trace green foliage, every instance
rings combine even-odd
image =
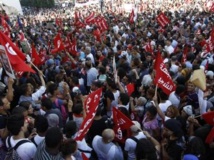
[[[24,6],[34,7],[41,8],[51,8],[55,6],[55,0],[20,0],[21,5]]]

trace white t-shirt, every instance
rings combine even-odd
[[[46,137],[42,137],[37,134],[34,138],[34,140],[37,145],[38,146],[45,138]]]
[[[33,159],[37,149],[36,147],[33,143],[29,141],[29,142],[24,143],[18,147],[16,151],[17,151],[17,152],[21,159],[22,158],[24,160],[31,160]],[[24,139],[20,139],[16,140],[13,139],[13,135],[10,139],[11,146],[14,147],[19,141],[24,140]],[[8,137],[7,136],[6,143],[6,147],[9,148],[9,146],[7,142]],[[27,139],[25,139],[25,140],[29,140]]]
[[[168,100],[173,104],[171,105],[177,106],[175,107],[179,107],[180,103],[180,99],[175,93],[175,91],[173,91],[169,96]]]
[[[123,158],[123,154],[121,149],[120,146],[118,146],[111,142],[106,144],[106,143],[103,142],[102,137],[97,135],[98,136],[95,136],[92,142],[92,145],[97,155],[99,160],[117,160],[121,159],[122,160]]]
[[[128,152],[128,160],[132,160],[136,159],[135,151],[137,143],[132,139],[128,138],[127,140],[126,138],[124,150]],[[143,132],[139,132],[137,136],[136,134],[135,138],[139,139],[138,140],[143,138],[147,138],[146,137]]]
[[[159,106],[162,112],[165,114],[166,111],[169,106],[172,105],[171,101],[167,100],[163,103],[159,103]],[[158,120],[162,120],[161,119],[158,115]]]

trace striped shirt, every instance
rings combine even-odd
[[[64,160],[59,152],[57,155],[51,155],[46,151],[45,146],[45,140],[44,140],[38,145],[36,154],[35,155],[34,160]]]

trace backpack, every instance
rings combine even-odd
[[[11,137],[12,136],[8,137],[7,142],[9,147],[4,160],[22,160],[18,154],[16,150],[17,150],[19,146],[27,142],[31,142],[27,140],[22,140],[17,143],[13,148],[11,145],[11,141],[10,143]]]
[[[68,115],[66,109],[64,105],[59,105],[57,97],[55,101],[56,102],[54,102],[57,108],[61,111],[63,122],[66,122]]]

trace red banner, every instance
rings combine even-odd
[[[166,25],[170,23],[170,21],[164,13],[160,13],[157,17],[157,21],[161,27],[165,27]]]
[[[62,41],[59,32],[54,39],[54,43],[53,41],[55,49],[54,49],[50,52],[53,53],[59,52],[65,49],[64,45]]]
[[[175,84],[174,84],[170,75],[165,65],[161,56],[160,52],[158,52],[157,55],[154,66],[154,68],[156,72],[155,79],[154,78],[154,83],[158,85],[158,87],[160,87],[164,92],[165,93],[168,95],[175,90]]]
[[[0,41],[1,45],[3,45],[4,46],[7,53],[8,59],[9,57],[9,60],[13,69],[18,72],[20,71],[25,72],[30,72],[35,73],[35,72],[31,67],[26,64],[24,60],[25,60],[25,56],[13,43],[5,34],[0,31]]]
[[[113,119],[114,125],[115,123],[113,130],[114,128],[115,136],[115,140],[119,141],[120,142],[125,142],[125,137],[123,135],[122,130],[125,130],[130,129],[131,126],[135,124],[134,123],[120,111],[114,107],[113,108]]]
[[[187,59],[188,47],[184,47],[182,58],[182,62],[185,63]]]
[[[134,13],[134,9],[133,8],[129,16],[129,21],[130,23],[134,23],[134,15],[135,17]]]
[[[85,18],[85,22],[86,24],[90,24],[94,19],[95,18],[95,14],[96,13],[92,12],[89,14],[90,15]]]
[[[41,65],[42,63],[42,62],[37,52],[35,47],[33,45],[31,46],[32,50],[32,62],[36,65]]]
[[[101,88],[97,90],[88,95],[88,96],[85,101],[85,104],[86,116],[82,123],[75,139],[75,140],[80,141],[84,138],[88,131],[92,123],[96,113],[99,103],[102,92],[102,88]]]

